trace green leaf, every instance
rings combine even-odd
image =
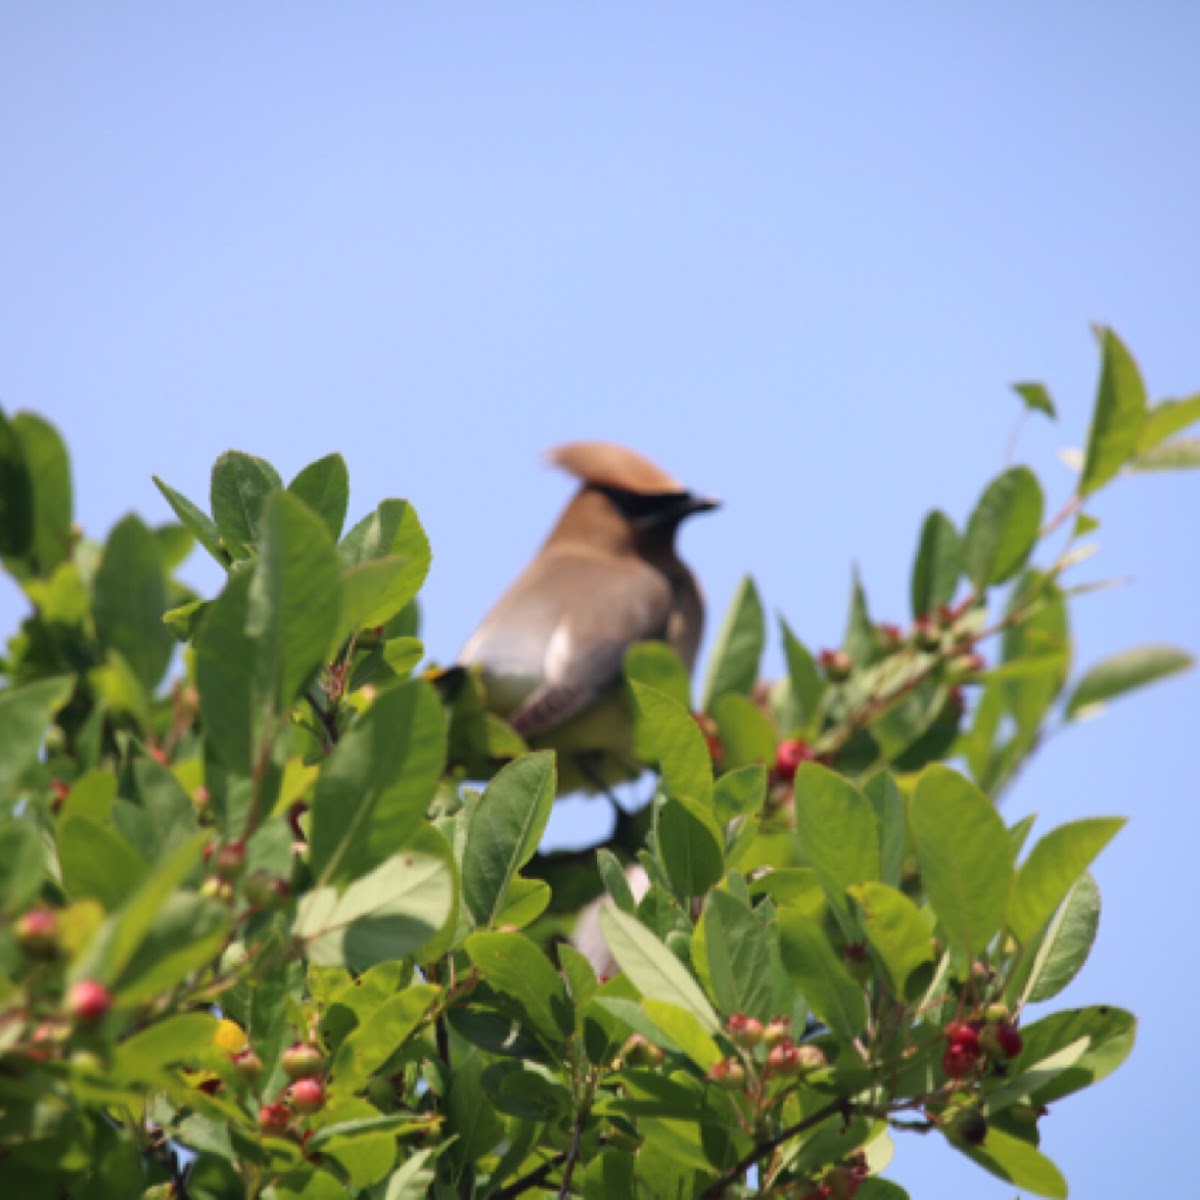
[[[1149,683],[1192,668],[1195,661],[1191,655],[1174,647],[1158,644],[1149,644],[1125,651],[1104,659],[1089,670],[1075,687],[1067,703],[1065,716],[1072,718],[1094,705],[1100,704]]]
[[[671,797],[666,797],[655,808],[655,828],[659,856],[673,886],[679,896],[701,896],[721,878],[725,866],[721,840],[714,832],[712,823],[700,818],[694,809]]]
[[[1149,471],[1191,469],[1200,467],[1200,436],[1174,439],[1139,454],[1131,464],[1136,471]]]
[[[69,699],[75,682],[69,677],[61,676],[41,680],[18,687],[0,690],[0,793],[7,791],[25,771],[37,762],[45,735],[53,716]]]
[[[641,1004],[652,1022],[660,1029],[702,1070],[706,1071],[724,1056],[717,1044],[693,1013],[673,1003],[652,998],[644,998]]]
[[[1069,635],[1067,606],[1061,591],[1052,578],[1037,570],[1029,570],[1014,586],[1005,607],[1006,616],[1018,622],[1003,635],[1003,666],[996,675],[1003,683],[1001,693],[1022,737],[1032,744],[1051,705],[1061,693],[1070,664],[1071,641]]]
[[[1052,419],[1057,419],[1057,413],[1049,393],[1045,385],[1035,382],[1013,384],[1014,389],[1022,398],[1028,410],[1042,413]]]
[[[744,903],[726,891],[714,890],[710,894],[693,939],[693,955],[698,974],[704,980],[720,1011],[726,1013],[738,1011],[766,1020],[772,1015],[774,957],[771,937],[758,916]]]
[[[190,975],[217,963],[229,937],[232,914],[225,904],[193,893],[180,891],[168,896],[117,978],[116,983],[121,993],[121,1004],[128,1005],[151,1001],[179,985]]]
[[[380,694],[357,722],[343,735],[319,776],[310,816],[311,872],[322,882],[349,883],[395,853],[423,826],[425,813],[433,797],[445,759],[445,721],[435,692],[425,680],[411,680]]]
[[[214,465],[211,478],[210,503],[214,520],[228,552],[238,558],[248,557],[258,541],[260,523],[267,498],[271,493],[282,489],[282,481],[274,467],[264,460],[238,451],[228,451],[220,456]]]
[[[35,505],[32,480],[19,437],[4,412],[0,408],[0,556],[16,559],[24,558],[31,552],[35,526]]]
[[[503,906],[496,915],[494,925],[498,927],[512,926],[518,928],[525,928],[540,916],[549,905],[552,895],[551,887],[544,881],[517,876],[511,883]]]
[[[643,997],[666,1001],[680,1006],[693,1014],[708,1032],[717,1033],[720,1026],[715,1012],[694,978],[665,945],[634,917],[621,912],[610,904],[604,904],[601,910],[601,926],[606,941],[619,966]]]
[[[1150,409],[1141,428],[1136,447],[1139,455],[1151,450],[1188,426],[1200,420],[1200,392],[1187,398],[1164,401]]]
[[[909,975],[920,965],[934,959],[934,949],[929,927],[916,904],[900,891],[885,884],[870,882],[851,886],[849,891],[860,907],[868,940],[886,969],[894,996],[903,1000]]]
[[[139,758],[133,762],[132,768],[137,794],[147,817],[154,839],[152,861],[172,852],[176,847],[196,833],[197,823],[191,800],[171,770],[151,758]]]
[[[877,635],[869,612],[866,595],[857,567],[854,571],[850,609],[842,645],[855,664],[860,666],[868,664],[874,657],[877,643]]]
[[[1056,1166],[1031,1143],[1008,1134],[994,1126],[989,1129],[982,1145],[974,1146],[952,1137],[948,1138],[952,1145],[990,1173],[1014,1186],[1053,1200],[1065,1200],[1068,1194],[1066,1181]]]
[[[639,711],[646,724],[660,768],[665,789],[669,795],[683,805],[709,830],[719,847],[721,839],[712,810],[712,767],[703,733],[690,713],[671,698],[635,680],[631,684]]]
[[[1043,1002],[1060,993],[1076,976],[1086,961],[1093,945],[1098,927],[1101,907],[1099,890],[1091,874],[1083,874],[1072,888],[1038,941],[1035,954],[1019,997],[1021,1005]]]
[[[645,641],[632,644],[625,653],[624,670],[626,678],[648,685],[665,694],[690,711],[691,707],[691,694],[690,675],[674,651],[663,642]]]
[[[1130,1012],[1111,1006],[1092,1006],[1052,1014],[1032,1024],[1022,1026],[1023,1051],[1016,1065],[1040,1062],[1082,1037],[1088,1038],[1088,1050],[1070,1067],[1032,1094],[1030,1098],[1034,1103],[1047,1104],[1096,1083],[1120,1066],[1133,1048],[1137,1022]]]
[[[775,729],[769,717],[748,697],[739,693],[728,692],[714,700],[712,716],[718,727],[720,740],[725,753],[725,767],[735,769],[754,763],[766,764],[773,761],[776,741]]]
[[[81,815],[67,814],[60,820],[58,828],[58,854],[64,886],[72,899],[95,897],[107,911],[114,911],[139,885],[149,872],[148,864],[110,827]]]
[[[440,988],[431,984],[416,984],[389,998],[372,1010],[339,1046],[330,1064],[331,1090],[340,1094],[353,1093],[364,1087],[370,1076],[380,1069],[417,1027],[440,994]]]
[[[220,531],[210,517],[184,496],[168,485],[157,476],[152,476],[153,481],[183,525],[223,568],[228,565],[230,557],[221,542]]]
[[[174,639],[161,620],[168,607],[165,574],[156,538],[137,517],[130,515],[117,524],[106,542],[93,583],[93,615],[99,640],[106,650],[119,652],[148,691],[152,691],[164,674],[174,649]]]
[[[611,852],[604,848],[599,848],[596,852],[597,867],[606,892],[621,910],[631,915],[636,913],[637,903],[620,862]]]
[[[1006,829],[990,800],[967,779],[946,767],[937,765],[927,768],[919,778],[909,814],[910,827],[926,895],[949,942],[972,960],[984,949],[1003,922],[1013,876],[1012,853]]]
[[[702,711],[711,712],[714,701],[720,696],[730,691],[748,694],[756,681],[759,663],[765,640],[765,621],[761,601],[752,579],[747,576],[741,582],[711,651],[702,700]]]
[[[301,501],[284,492],[274,492],[265,500],[258,524],[261,546],[249,592],[246,631],[250,637],[259,639],[259,655],[276,689],[277,712],[287,710],[325,660],[334,638],[340,604],[340,579],[334,546],[320,518]]]
[[[37,574],[46,576],[58,565],[70,557],[73,542],[72,525],[72,486],[68,453],[60,436],[53,426],[36,414],[21,412],[13,418],[12,429],[19,441],[32,486],[33,524],[31,552]]]
[[[550,750],[524,756],[507,765],[491,781],[471,816],[462,864],[463,898],[477,928],[492,926],[504,905],[509,887],[519,871],[534,854],[548,821],[557,786],[554,754]]]
[[[477,932],[467,938],[464,948],[471,961],[491,987],[518,1003],[528,1016],[533,1027],[552,1046],[558,1046],[574,1026],[573,1013],[562,981],[541,949],[525,935],[515,932]]]
[[[767,770],[762,764],[749,764],[724,773],[716,780],[714,788],[714,806],[718,822],[724,825],[738,815],[748,816],[757,814],[762,808],[766,798]]]
[[[914,618],[934,614],[939,606],[950,603],[955,594],[963,563],[963,544],[952,521],[942,511],[934,510],[927,515],[923,524],[913,567],[910,588],[911,605]]]
[[[258,760],[258,746],[266,713],[266,684],[260,677],[257,642],[246,634],[251,571],[243,571],[230,576],[221,594],[208,605],[194,639],[196,677],[206,740],[226,768],[247,779]]]
[[[1121,818],[1095,818],[1076,821],[1054,829],[1038,842],[1017,872],[1009,905],[1008,923],[1014,937],[1026,944],[1050,918],[1072,888],[1102,850],[1126,822]]]
[[[333,647],[341,646],[350,635],[360,630],[384,625],[412,600],[416,582],[407,559],[402,556],[391,556],[361,563],[347,569],[341,577],[343,598],[338,630],[332,642]]]
[[[873,808],[880,833],[880,880],[894,887],[900,887],[907,850],[907,821],[905,800],[891,774],[885,770],[873,775],[865,784],[863,791]]]
[[[0,913],[11,915],[21,912],[39,892],[45,875],[44,853],[41,840],[33,823],[29,819],[15,818],[0,825]]]
[[[852,884],[878,880],[880,876],[880,839],[878,822],[871,802],[846,778],[823,766],[811,762],[801,764],[794,779],[796,831],[800,844],[812,865],[833,909],[844,916],[850,912],[845,890]]]
[[[1079,486],[1080,496],[1087,496],[1112,479],[1134,453],[1146,422],[1146,398],[1144,385],[1136,363],[1125,346],[1110,328],[1097,328],[1102,354],[1101,374]]]
[[[334,452],[306,466],[289,484],[287,490],[302,501],[322,519],[331,537],[335,542],[340,537],[348,505],[349,491],[349,479],[346,464],[341,455]]]
[[[850,975],[819,922],[793,909],[781,908],[778,913],[782,962],[795,985],[804,996],[814,1014],[841,1037],[855,1038],[865,1029],[867,1013],[863,990]]]
[[[125,1083],[154,1077],[160,1068],[180,1064],[192,1066],[201,1064],[209,1055],[218,1023],[216,1018],[209,1012],[175,1013],[133,1033],[114,1048],[113,1074],[116,1081]]]
[[[812,728],[819,714],[821,700],[826,687],[826,681],[806,647],[794,634],[785,620],[781,617],[779,622],[787,666],[791,700],[795,708],[795,726],[799,729]]]
[[[376,964],[427,952],[455,917],[456,885],[452,851],[444,838],[429,829],[431,836],[396,854],[348,886],[340,896],[334,887],[319,887],[307,893],[300,902],[292,934],[309,942],[310,960],[323,966],[344,966],[360,971]]]
[[[390,499],[382,502],[373,513],[364,518],[347,534],[337,548],[343,570],[372,560],[391,557],[404,558],[405,569],[399,581],[393,581],[390,585],[396,595],[406,590],[411,597],[417,594],[428,572],[431,556],[428,539],[412,506],[405,501]],[[414,630],[393,630],[388,634],[416,632]]]
[[[963,570],[977,590],[1007,581],[1024,566],[1037,541],[1044,505],[1042,489],[1035,475],[1027,467],[1014,467],[998,476],[986,488],[969,519],[962,548]]]

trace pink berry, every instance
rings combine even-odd
[[[709,1069],[708,1079],[723,1089],[733,1091],[739,1091],[744,1088],[746,1077],[745,1069],[741,1062],[734,1058],[729,1058],[716,1063]]]
[[[797,1048],[790,1039],[785,1039],[771,1048],[767,1060],[767,1073],[776,1076],[792,1076],[798,1073],[802,1068]]]
[[[285,1105],[277,1103],[260,1107],[257,1120],[260,1131],[265,1135],[281,1136],[287,1132],[290,1115]]]
[[[66,1009],[71,1016],[82,1023],[92,1025],[99,1023],[112,1007],[112,996],[107,987],[95,980],[81,980],[72,985],[66,996]]]
[[[832,682],[841,682],[849,677],[853,669],[853,662],[850,656],[846,651],[838,649],[822,649],[819,654],[819,661],[827,676]]]
[[[287,1048],[281,1056],[281,1064],[285,1072],[292,1081],[320,1075],[324,1065],[324,1057],[319,1048],[311,1043],[297,1041]]]
[[[288,1094],[292,1108],[301,1113],[308,1114],[317,1112],[323,1105],[325,1098],[323,1086],[319,1080],[314,1078],[302,1078],[297,1080],[289,1087]]]
[[[737,1046],[745,1048],[751,1048],[763,1040],[764,1028],[760,1021],[741,1012],[735,1012],[729,1016],[726,1025],[730,1038]]]
[[[15,923],[15,933],[18,941],[27,954],[36,958],[53,958],[58,950],[58,925],[57,916],[53,909],[37,908],[25,912]]]

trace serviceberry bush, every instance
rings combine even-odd
[[[207,511],[159,481],[175,521],[153,527],[129,515],[97,546],[73,526],[69,458],[55,429],[32,413],[0,420],[0,555],[31,605],[2,660],[0,743],[0,1192],[33,1200],[495,1197],[904,1197],[883,1173],[907,1131],[931,1133],[1017,1189],[1064,1197],[1048,1110],[1116,1069],[1134,1045],[1134,1017],[1111,1006],[1057,1012],[1050,1003],[1082,968],[1097,930],[1100,897],[1088,868],[1123,823],[1103,816],[1044,830],[1005,822],[995,802],[1048,729],[1192,663],[1186,652],[1154,644],[1120,652],[1072,680],[1069,614],[1095,493],[1129,472],[1200,466],[1200,439],[1178,435],[1200,417],[1200,397],[1148,405],[1136,364],[1114,333],[1104,329],[1094,418],[1072,492],[1049,514],[1035,473],[1016,465],[989,482],[965,521],[932,511],[918,533],[907,622],[875,622],[856,584],[843,645],[814,653],[781,622],[786,675],[763,684],[764,605],[747,579],[730,607],[697,700],[682,666],[661,643],[631,648],[624,684],[643,762],[656,773],[653,800],[594,853],[542,855],[537,848],[558,790],[559,764],[486,711],[478,678],[424,667],[416,604],[431,552],[413,507],[389,498],[346,533],[347,470],[334,454],[285,483],[266,460],[231,451],[216,461]],[[602,977],[567,937],[579,908],[595,900],[616,971]],[[197,597],[175,573],[196,543],[228,572],[219,595]],[[1045,388],[1017,388],[1029,409],[1056,416]],[[625,868],[638,863],[648,886],[637,900]]]

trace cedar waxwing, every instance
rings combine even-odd
[[[578,478],[581,485],[532,561],[487,615],[457,657],[460,665],[481,667],[488,707],[506,718],[531,745],[558,749],[560,791],[579,786],[603,789],[617,780],[636,778],[641,769],[633,750],[633,726],[621,682],[624,654],[630,645],[641,640],[664,640],[691,671],[703,628],[703,600],[695,578],[674,550],[675,531],[686,516],[715,508],[719,501],[697,495],[636,452],[610,443],[590,441],[566,444],[548,453],[550,461]]]

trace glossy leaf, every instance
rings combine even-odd
[[[1075,821],[1052,830],[1037,843],[1017,873],[1010,902],[1008,922],[1013,935],[1023,942],[1029,941],[1050,918],[1099,853],[1125,824],[1124,818],[1094,818]]]
[[[149,873],[148,864],[110,827],[84,816],[69,814],[62,818],[58,830],[58,854],[64,885],[70,898],[94,897],[109,911],[115,910]]]
[[[1072,888],[1038,941],[1035,954],[1022,992],[1019,997],[1021,1004],[1044,1002],[1060,993],[1078,974],[1089,956],[1098,929],[1101,903],[1099,889],[1090,874],[1084,874]]]
[[[643,997],[662,1000],[681,1006],[693,1014],[710,1034],[718,1031],[719,1023],[712,1006],[692,976],[659,939],[634,917],[622,913],[610,904],[604,904],[601,913],[601,925],[605,938],[616,961]]]
[[[969,519],[962,547],[963,570],[977,590],[1007,581],[1024,566],[1037,541],[1044,505],[1042,489],[1035,475],[1027,467],[1014,467],[999,476],[985,489]]]
[[[326,456],[306,466],[289,484],[287,490],[302,501],[320,517],[334,542],[340,537],[349,500],[349,480],[347,467],[341,455],[334,453]]]
[[[504,904],[510,884],[536,850],[548,820],[556,791],[555,759],[552,752],[545,751],[525,756],[509,764],[491,781],[471,816],[462,866],[464,900],[476,927],[491,926]]]
[[[988,798],[964,777],[939,764],[929,768],[920,776],[910,810],[910,827],[926,895],[950,943],[971,959],[982,951],[1003,923],[1013,876],[1012,853],[1005,826]]]
[[[877,880],[880,876],[880,846],[879,825],[872,805],[855,786],[842,776],[823,766],[812,762],[802,764],[796,773],[794,784],[797,837],[835,911],[848,913],[847,886]]]
[[[720,739],[725,755],[724,763],[727,769],[734,769],[755,763],[766,764],[773,761],[776,739],[775,729],[769,717],[748,697],[739,693],[727,692],[715,700],[711,714],[718,727]]]
[[[785,621],[780,617],[780,627],[790,688],[791,701],[795,709],[794,724],[796,728],[811,728],[820,712],[820,703],[826,687],[826,682],[806,646],[798,639]]]
[[[402,558],[406,565],[399,578],[389,581],[389,594],[395,597],[407,592],[410,597],[417,594],[429,570],[431,555],[428,539],[414,509],[406,501],[391,499],[384,501],[371,513],[360,521],[342,540],[338,547],[338,554],[343,570],[377,559]],[[389,629],[389,635],[416,631]]]
[[[571,1006],[562,982],[542,950],[528,938],[517,932],[477,932],[468,937],[465,946],[466,953],[483,978],[495,989],[518,1003],[528,1016],[534,1029],[552,1045],[558,1045],[574,1026]]]
[[[1101,374],[1079,486],[1080,495],[1087,496],[1112,479],[1135,451],[1146,421],[1146,398],[1144,385],[1137,364],[1112,329],[1101,328],[1097,330],[1102,352]]]
[[[301,501],[284,492],[275,492],[265,500],[258,525],[260,546],[248,599],[246,633],[259,641],[259,657],[274,686],[278,711],[286,711],[326,659],[336,631],[340,602],[340,583],[335,549],[320,518]]]
[[[1024,1047],[1017,1064],[1038,1062],[1082,1037],[1088,1039],[1088,1048],[1074,1065],[1037,1090],[1031,1098],[1035,1103],[1048,1104],[1099,1081],[1120,1066],[1133,1048],[1136,1029],[1136,1019],[1125,1010],[1111,1006],[1093,1006],[1054,1013],[1022,1028]]]
[[[354,1092],[365,1086],[370,1076],[378,1070],[416,1029],[440,993],[438,986],[426,983],[413,985],[390,997],[370,1012],[341,1043],[331,1061],[329,1069],[337,1091],[343,1093]]]
[[[226,549],[235,557],[246,558],[257,543],[260,523],[267,498],[272,492],[282,489],[282,481],[274,467],[264,460],[238,451],[228,451],[217,459],[212,471],[210,493],[210,504],[214,520]]]
[[[43,844],[35,826],[31,820],[16,818],[0,823],[0,912],[6,915],[20,912],[34,898],[41,888],[45,872]]]
[[[220,531],[213,520],[196,505],[157,476],[152,476],[153,482],[171,507],[182,524],[221,566],[228,566],[229,554],[222,544]]]
[[[663,642],[647,641],[632,644],[625,653],[624,670],[626,678],[648,685],[669,696],[686,709],[691,709],[691,686],[689,673],[673,650]]]
[[[1195,662],[1192,655],[1169,645],[1151,644],[1134,648],[1106,658],[1089,669],[1075,687],[1067,703],[1066,714],[1069,718],[1074,717],[1095,705],[1101,704],[1134,689],[1192,668]]]
[[[721,838],[714,832],[713,821],[699,818],[695,809],[672,797],[667,797],[656,807],[655,826],[659,856],[676,893],[681,896],[701,896],[722,877],[725,865]]]
[[[759,663],[765,640],[765,619],[761,601],[752,579],[747,576],[741,581],[710,653],[701,706],[704,712],[710,712],[716,699],[727,692],[749,693],[757,679]]]
[[[934,949],[929,927],[917,906],[902,892],[885,884],[873,882],[850,886],[850,893],[859,906],[868,941],[885,966],[894,996],[903,999],[907,982],[913,971],[922,964],[933,960]]]
[[[31,483],[33,525],[30,552],[38,574],[44,576],[70,557],[74,538],[72,531],[72,486],[68,453],[59,433],[51,424],[33,413],[21,412],[12,419],[12,429],[19,441]]]
[[[910,584],[910,600],[913,617],[920,617],[935,613],[939,606],[950,603],[955,594],[963,565],[963,543],[953,523],[942,511],[934,510],[927,515],[922,526]]]
[[[93,613],[98,637],[105,649],[119,652],[144,687],[152,691],[164,674],[174,649],[174,638],[161,620],[168,607],[165,575],[157,543],[153,535],[137,517],[131,515],[119,522],[106,541],[93,584]]]
[[[765,1021],[772,1015],[774,956],[771,936],[758,915],[728,892],[715,889],[709,896],[693,940],[693,956],[698,974],[706,982],[719,1010],[724,1013],[742,1012]]]
[[[1175,434],[1200,420],[1200,392],[1187,398],[1164,401],[1152,407],[1147,414],[1139,435],[1136,448],[1140,455],[1164,443]]]
[[[1048,1197],[1052,1200],[1065,1200],[1068,1194],[1066,1181],[1057,1167],[1031,1143],[992,1126],[981,1146],[969,1145],[960,1139],[950,1138],[951,1144],[990,1173],[1010,1184],[1039,1196]]]
[[[382,693],[341,739],[318,778],[310,819],[311,870],[323,882],[350,882],[395,854],[419,830],[438,783],[445,757],[445,731],[441,707],[431,686],[425,680],[413,680]]]
[[[673,1043],[702,1070],[706,1071],[724,1056],[714,1039],[693,1013],[678,1005],[660,999],[644,998],[641,1004],[653,1024],[666,1033]]]
[[[862,988],[850,975],[819,923],[810,917],[784,907],[778,914],[782,962],[798,990],[804,995],[814,1014],[839,1036],[851,1038],[859,1036],[866,1024],[867,1012]]]

